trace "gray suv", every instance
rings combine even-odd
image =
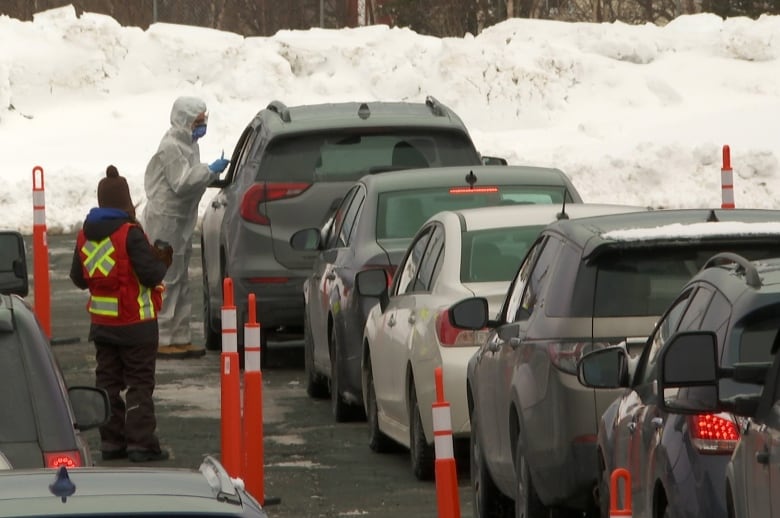
[[[262,325],[261,346],[264,351],[269,333],[282,328],[302,332],[304,308],[303,283],[310,271],[317,252],[291,248],[290,238],[297,230],[323,225],[354,181],[366,174],[388,170],[481,164],[482,160],[461,120],[454,112],[431,96],[423,102],[350,102],[289,107],[278,101],[273,101],[253,118],[238,140],[226,176],[209,186],[218,189],[202,218],[202,243],[204,332],[207,349],[220,349],[222,286],[224,277],[232,277],[239,324],[247,321],[248,294],[255,293],[257,320]]]
[[[615,389],[598,389],[581,385],[577,378],[577,363],[587,352],[626,342],[629,353],[641,351],[657,320],[687,282],[713,254],[728,249],[754,258],[780,252],[777,232],[762,232],[764,222],[780,222],[780,211],[687,209],[638,212],[559,221],[547,227],[527,254],[510,288],[497,320],[488,320],[487,301],[479,298],[466,299],[451,307],[452,323],[464,329],[479,329],[487,325],[492,332],[470,360],[467,372],[467,393],[471,422],[471,462],[476,516],[501,516],[501,511],[515,507],[515,516],[543,516],[552,509],[560,515],[580,516],[584,510],[595,516],[598,512],[597,485],[601,472],[597,446],[598,423],[604,411],[622,392]]]

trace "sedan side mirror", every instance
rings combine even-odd
[[[629,373],[628,368],[628,355],[624,347],[610,347],[590,352],[583,356],[577,366],[578,379],[582,385],[591,388],[607,389],[624,387],[628,386]]]
[[[24,297],[28,295],[29,290],[25,248],[23,237],[18,231],[2,231],[0,234],[0,293],[7,294],[14,294]]]
[[[488,326],[489,320],[489,307],[487,299],[483,297],[472,297],[458,302],[449,308],[450,320],[454,327],[469,330],[480,330]]]
[[[321,230],[316,228],[306,228],[308,229],[303,229],[296,232],[291,236],[289,241],[292,248],[296,250],[305,251],[312,251],[319,250],[322,242],[321,235]]]
[[[380,309],[384,311],[389,301],[388,288],[388,277],[385,270],[377,268],[365,270],[358,272],[355,279],[355,286],[358,294],[365,297],[370,297],[379,298],[380,305]]]
[[[688,414],[708,413],[722,411],[722,406],[719,401],[719,371],[717,361],[717,337],[713,332],[682,332],[677,334],[664,346],[659,355],[659,369],[658,384],[659,406],[663,411],[671,413]]]

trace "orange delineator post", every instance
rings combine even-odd
[[[730,160],[730,149],[728,145],[724,145],[722,149],[723,162],[721,172],[722,194],[722,209],[734,209],[735,207],[734,189],[733,180],[733,172]]]
[[[434,371],[436,392],[436,401],[432,404],[435,457],[435,478],[437,498],[438,518],[460,518],[460,504],[458,488],[457,473],[453,444],[450,405],[444,399],[442,367],[436,367]]]
[[[234,478],[240,478],[243,466],[241,459],[242,446],[240,386],[240,368],[237,341],[237,313],[234,300],[232,279],[228,277],[223,280],[223,305],[221,309],[222,327],[221,380],[221,461],[229,475]]]
[[[630,472],[623,468],[616,468],[612,473],[610,479],[610,507],[609,514],[610,518],[632,518],[632,493]],[[618,508],[618,491],[619,487],[618,482],[621,478],[624,480],[623,503],[622,507]]]
[[[51,297],[49,267],[49,253],[47,241],[47,234],[45,210],[44,172],[42,166],[36,166],[32,169],[33,189],[33,245],[34,279],[34,307],[35,313],[47,337],[51,340]]]
[[[244,355],[245,359],[244,380],[244,406],[243,413],[245,454],[244,459],[244,470],[246,489],[258,500],[261,505],[265,505],[264,484],[264,460],[262,408],[262,388],[260,324],[256,320],[256,296],[251,292],[248,296],[248,321],[244,326]]]

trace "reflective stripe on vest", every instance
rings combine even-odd
[[[91,296],[89,304],[89,312],[99,315],[118,317],[119,315],[119,305],[117,297],[107,297]]]
[[[144,286],[139,283],[140,292],[137,300],[139,307],[139,316],[141,320],[145,320],[153,318],[155,317],[155,311],[152,299],[151,289]]]
[[[115,250],[112,242],[110,238],[106,238],[100,242],[88,241],[83,245],[82,250],[86,257],[83,263],[90,277],[93,277],[98,269],[103,275],[107,277],[115,264],[115,261],[111,255]]]

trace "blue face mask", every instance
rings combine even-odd
[[[197,126],[193,129],[192,134],[193,142],[198,140],[198,139],[203,137],[206,133],[207,129],[207,125],[203,124],[204,125],[199,125]]]

